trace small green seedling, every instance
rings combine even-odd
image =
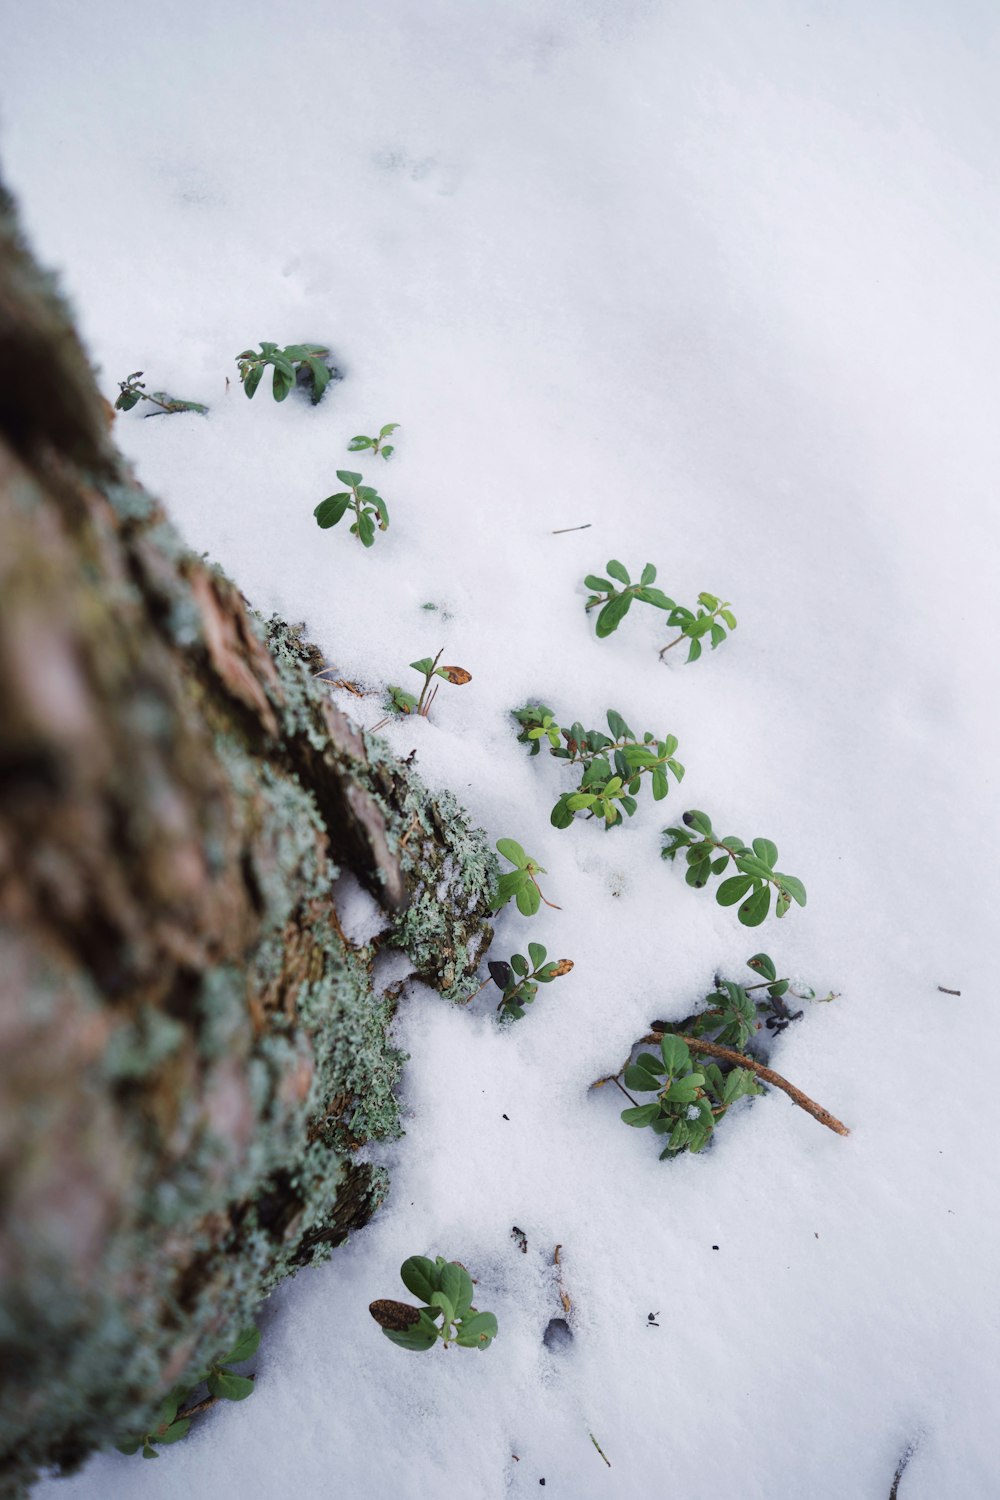
[[[536,878],[537,874],[547,872],[534,859],[526,855],[521,845],[512,839],[502,838],[495,843],[499,853],[515,867],[512,871],[501,874],[493,909],[498,912],[513,898],[521,915],[530,916],[536,914],[542,902],[553,909],[561,909],[542,895]]]
[[[226,1367],[251,1358],[256,1353],[260,1343],[260,1331],[251,1324],[239,1334],[236,1342],[226,1355],[198,1374],[188,1385],[176,1388],[160,1407],[156,1421],[150,1431],[116,1445],[119,1452],[130,1456],[141,1450],[144,1459],[158,1458],[157,1446],[171,1444],[183,1438],[190,1429],[191,1416],[182,1409],[200,1385],[207,1384],[210,1398],[241,1402],[251,1395],[254,1389],[253,1379],[235,1373]],[[192,1415],[214,1402],[210,1400],[192,1410]]]
[[[723,874],[732,862],[737,872],[722,881],[716,891],[716,899],[723,907],[739,903],[738,917],[743,926],[759,926],[769,914],[772,890],[775,894],[775,915],[780,918],[786,914],[793,900],[804,908],[807,899],[804,885],[799,879],[775,870],[779,850],[769,839],[756,838],[750,848],[734,835],[718,838],[713,831],[711,821],[705,813],[690,809],[681,817],[685,827],[670,827],[663,832],[668,840],[661,852],[663,858],[672,861],[683,849],[688,867],[686,876],[687,884],[699,889],[706,885],[710,877]]]
[[[303,383],[311,385],[313,405],[318,403],[336,373],[324,359],[330,352],[327,347],[314,344],[292,344],[281,348],[276,343],[262,342],[259,351],[246,349],[236,356],[240,380],[249,399],[253,397],[268,366],[273,367],[272,392],[275,401],[284,401],[301,377]]]
[[[385,532],[389,525],[389,516],[386,504],[375,488],[364,484],[362,475],[358,472],[337,470],[336,475],[349,489],[329,496],[315,507],[314,515],[321,529],[328,529],[338,524],[350,507],[356,517],[350,527],[351,533],[357,536],[367,549],[373,545],[377,530]]]
[[[490,978],[502,992],[497,1011],[504,1020],[522,1018],[525,1014],[524,1006],[533,1002],[540,983],[546,984],[570,972],[574,962],[568,959],[546,962],[548,952],[541,944],[528,943],[528,959],[519,953],[513,954],[509,962],[500,960],[488,962]]]
[[[497,1318],[491,1313],[478,1311],[472,1304],[475,1288],[468,1272],[459,1262],[448,1262],[438,1255],[433,1261],[423,1255],[407,1258],[399,1270],[405,1287],[424,1304],[418,1307],[391,1299],[381,1299],[371,1302],[369,1310],[387,1338],[402,1348],[414,1351],[427,1351],[440,1339],[447,1349],[452,1342],[463,1348],[487,1349],[498,1332]]]
[[[141,401],[145,401],[156,407],[157,411],[147,412],[145,416],[191,411],[206,415],[209,408],[201,403],[174,398],[164,391],[147,393],[141,377],[144,372],[138,371],[129,375],[125,381],[119,382],[119,395],[115,402],[115,409],[129,411]]]
[[[706,996],[703,1009],[677,1024],[657,1020],[652,1024],[655,1031],[674,1031],[740,1050],[764,1027],[773,1035],[781,1034],[793,1022],[801,1018],[803,1010],[790,1010],[785,997],[791,995],[798,999],[816,999],[815,991],[808,987],[794,986],[789,978],[779,978],[773,960],[765,953],[757,953],[747,961],[747,967],[764,978],[755,983],[743,984],[715,977],[716,990]],[[823,998],[829,1000],[835,998],[832,994]]]
[[[593,591],[586,604],[587,611],[600,607],[596,622],[596,634],[598,638],[605,638],[615,631],[636,600],[664,610],[675,610],[675,602],[652,585],[658,571],[652,563],[645,564],[638,583],[633,583],[628,572],[620,561],[612,559],[606,565],[609,578],[588,574],[584,581],[587,587]],[[616,589],[614,580],[622,586]]]
[[[374,456],[380,454],[387,461],[395,451],[394,446],[386,443],[385,439],[393,434],[400,424],[396,423],[388,423],[382,427],[376,437],[370,437],[363,435],[354,436],[348,445],[348,452],[371,450]]]
[[[726,638],[726,626],[732,631],[738,624],[728,601],[722,601],[711,593],[703,592],[698,595],[699,609],[693,611],[683,606],[674,606],[668,617],[669,626],[680,629],[680,634],[664,646],[659,653],[661,660],[668,651],[685,640],[689,641],[688,663],[696,660],[702,655],[702,640],[707,634],[710,638],[711,649],[715,650]]]
[[[636,799],[646,776],[655,801],[661,800],[669,793],[669,774],[678,782],[684,777],[684,767],[674,756],[679,743],[673,734],[659,740],[647,731],[640,740],[616,710],[608,710],[606,717],[610,735],[586,729],[578,721],[568,728],[557,725],[548,706],[541,703],[513,711],[521,729],[517,742],[528,744],[533,755],[539,751],[543,740],[548,742],[550,754],[583,770],[577,790],[561,794],[552,810],[549,821],[557,828],[568,828],[578,812],[602,819],[606,830],[622,821],[622,814],[632,817],[637,807]]]
[[[395,685],[388,685],[388,694],[391,710],[401,715],[415,714],[427,718],[441,684],[437,683],[431,688],[433,678],[441,678],[455,685],[464,685],[471,681],[471,674],[463,667],[452,665],[438,665],[442,650],[433,658],[424,658],[408,664],[425,678],[418,697]]]
[[[671,1158],[686,1150],[699,1153],[708,1143],[718,1122],[739,1098],[764,1092],[751,1069],[734,1067],[725,1073],[715,1062],[693,1063],[689,1046],[677,1036],[667,1035],[661,1039],[659,1055],[644,1051],[623,1070],[625,1090],[637,1093],[656,1093],[656,1099],[643,1105],[635,1102],[621,1113],[621,1120],[635,1128],[650,1127],[656,1134],[668,1137],[659,1159]]]

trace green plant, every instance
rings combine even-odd
[[[116,1446],[119,1452],[131,1456],[141,1449],[144,1460],[159,1457],[156,1446],[172,1444],[187,1435],[192,1418],[219,1400],[240,1401],[250,1396],[255,1388],[253,1379],[235,1373],[226,1367],[251,1358],[257,1351],[260,1341],[260,1331],[253,1324],[243,1330],[228,1353],[199,1374],[186,1386],[177,1387],[162,1403],[155,1422],[148,1432],[128,1439]],[[209,1392],[209,1398],[190,1407],[185,1406],[200,1386],[206,1384]]]
[[[596,636],[603,639],[614,632],[636,600],[664,610],[675,609],[674,601],[652,586],[657,574],[657,568],[650,562],[645,565],[638,583],[633,583],[628,572],[620,561],[612,559],[606,565],[610,579],[588,574],[584,580],[587,587],[594,591],[586,602],[587,612],[601,606],[596,622]],[[616,581],[623,586],[617,590],[612,580]]]
[[[608,735],[596,730],[587,730],[578,722],[567,728],[557,725],[548,706],[541,704],[514,710],[514,717],[522,727],[517,742],[530,745],[530,754],[537,754],[544,739],[548,742],[550,754],[579,768],[583,772],[577,789],[560,795],[549,817],[555,828],[569,827],[578,812],[603,819],[606,829],[621,821],[623,813],[631,817],[637,809],[636,798],[646,776],[655,801],[662,800],[669,792],[668,772],[678,783],[684,776],[684,767],[674,756],[679,742],[672,734],[659,741],[648,730],[640,740],[616,710],[607,711]]]
[[[202,414],[207,414],[209,408],[201,403],[174,398],[164,391],[147,393],[141,378],[143,371],[137,371],[129,375],[125,381],[119,382],[119,395],[115,402],[115,409],[129,411],[141,401],[149,402],[158,408],[157,412],[147,413],[147,416],[165,413],[169,414],[186,411],[192,411]]]
[[[414,714],[427,717],[439,690],[439,683],[435,683],[431,691],[432,680],[437,676],[455,685],[464,685],[471,681],[471,674],[464,668],[453,665],[438,665],[442,650],[433,658],[424,658],[408,664],[425,678],[418,697],[395,685],[389,685],[387,691],[392,711],[402,715]]]
[[[497,1318],[490,1312],[479,1312],[472,1304],[474,1285],[468,1272],[459,1262],[448,1262],[438,1255],[433,1261],[423,1255],[407,1258],[399,1270],[405,1287],[422,1302],[419,1307],[391,1299],[381,1299],[371,1302],[369,1310],[387,1338],[404,1349],[422,1351],[429,1349],[440,1339],[446,1349],[451,1342],[466,1348],[487,1349],[498,1333]]]
[[[815,992],[810,988],[793,987],[790,978],[779,979],[773,960],[765,953],[758,953],[746,962],[752,972],[765,976],[758,983],[744,984],[715,977],[715,990],[706,996],[703,1009],[675,1024],[659,1021],[652,1023],[655,1030],[680,1032],[696,1038],[708,1038],[717,1043],[742,1049],[763,1026],[772,1034],[780,1034],[788,1025],[802,1017],[803,1011],[790,1011],[784,997],[790,993],[797,998],[815,999]],[[762,990],[767,992],[762,996],[757,993]]]
[[[367,549],[373,545],[377,529],[383,532],[389,528],[389,517],[386,503],[378,494],[376,489],[363,483],[363,476],[358,472],[337,470],[336,475],[349,489],[329,496],[315,507],[314,515],[321,529],[328,529],[338,524],[350,507],[356,516],[350,527],[351,533],[357,536]]]
[[[663,832],[668,840],[661,852],[663,858],[672,861],[683,849],[688,867],[686,876],[687,884],[700,889],[706,885],[710,877],[721,875],[732,864],[737,872],[722,881],[716,891],[716,899],[723,907],[739,903],[738,918],[748,928],[760,925],[768,915],[773,890],[775,894],[775,915],[781,919],[794,901],[804,908],[807,899],[804,884],[796,877],[784,874],[775,868],[778,857],[777,847],[769,840],[757,837],[749,848],[736,836],[716,837],[707,814],[691,809],[681,817],[685,827],[670,827]]]
[[[500,875],[494,909],[498,911],[513,898],[519,910],[525,916],[534,915],[542,902],[553,909],[560,909],[542,895],[536,876],[540,873],[548,873],[534,859],[526,855],[521,845],[512,839],[502,838],[496,842],[497,851],[514,866],[513,870]]]
[[[236,356],[239,369],[239,377],[248,398],[253,397],[267,366],[273,367],[272,394],[276,401],[284,401],[300,377],[312,387],[312,403],[318,404],[335,373],[324,359],[330,352],[327,347],[314,344],[291,344],[282,348],[271,342],[262,342],[259,353],[253,349],[246,349]]]
[[[574,962],[568,959],[546,962],[548,952],[542,945],[533,942],[528,944],[528,959],[519,953],[512,954],[510,961],[497,960],[488,962],[490,978],[502,992],[497,1009],[503,1019],[516,1019],[525,1016],[524,1006],[533,1002],[540,983],[546,984],[570,972]]]
[[[662,648],[659,654],[662,659],[667,652],[684,640],[688,640],[690,644],[687,662],[697,660],[702,653],[702,639],[706,634],[710,636],[711,648],[716,649],[726,638],[726,626],[732,631],[738,624],[727,601],[722,601],[711,593],[703,592],[698,595],[699,609],[693,611],[683,606],[675,605],[668,617],[668,624],[674,628],[680,627],[680,634]]]
[[[371,450],[375,456],[380,453],[384,460],[388,460],[395,450],[393,445],[384,443],[385,438],[391,436],[400,424],[396,423],[388,423],[381,428],[377,437],[370,437],[363,435],[354,436],[348,445],[348,452]]]
[[[676,1035],[666,1035],[661,1038],[659,1055],[644,1051],[623,1070],[625,1091],[657,1094],[653,1101],[643,1104],[634,1102],[620,1114],[626,1124],[637,1128],[650,1127],[656,1134],[668,1137],[660,1159],[673,1157],[686,1150],[699,1153],[708,1143],[718,1122],[738,1098],[763,1092],[750,1068],[734,1067],[725,1072],[714,1062],[694,1064],[688,1045]]]

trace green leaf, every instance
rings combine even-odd
[[[706,836],[711,836],[713,831],[710,818],[703,812],[692,809],[684,812],[682,820],[687,826]]]
[[[349,493],[339,493],[326,498],[317,505],[314,510],[314,515],[319,526],[324,529],[328,529],[336,525],[342,518],[350,502],[351,497]]]
[[[749,875],[742,874],[734,876],[722,881],[716,892],[716,901],[723,906],[730,906],[742,900],[754,884],[754,878]]]
[[[648,1092],[659,1091],[661,1084],[661,1079],[637,1064],[628,1064],[624,1070],[623,1077],[626,1088],[638,1092]]]
[[[620,1117],[624,1123],[637,1128],[641,1128],[650,1125],[659,1114],[660,1110],[659,1100],[645,1105],[630,1107],[622,1111]]]
[[[343,482],[353,488],[363,483],[363,476],[359,473],[352,471],[346,471],[336,470],[336,476]]]
[[[654,800],[661,800],[667,796],[669,791],[669,785],[666,772],[662,766],[658,766],[653,771],[651,777],[652,793]]]
[[[272,386],[272,393],[275,401],[280,402],[285,400],[295,384],[294,372],[290,372],[275,363]]]
[[[672,1105],[685,1105],[695,1102],[698,1090],[705,1081],[703,1073],[692,1073],[682,1077],[674,1078],[669,1086],[666,1096],[666,1101]]]
[[[389,460],[395,451],[394,445],[383,445],[380,450],[383,460]]]
[[[523,955],[517,953],[511,956],[511,966],[518,975],[522,977],[526,977],[529,971],[529,966]]]
[[[357,524],[359,537],[365,547],[369,548],[373,545],[375,537],[375,525],[369,513],[365,512],[359,518]]]
[[[700,642],[696,639],[692,638],[690,644],[689,652],[686,663],[690,663],[698,659],[702,653],[702,648]]]
[[[805,887],[801,881],[795,877],[777,873],[776,877],[781,888],[789,894],[801,907],[805,907],[807,899]]]
[[[683,1069],[689,1066],[691,1061],[690,1052],[686,1044],[674,1035],[668,1034],[661,1039],[660,1050],[664,1066],[669,1074],[676,1075]]]
[[[569,794],[564,794],[554,806],[550,815],[550,822],[555,828],[564,829],[569,827],[574,820],[573,810],[569,806]]]
[[[607,563],[607,571],[611,577],[627,586],[630,584],[630,577],[627,571],[621,562],[613,559]]]
[[[722,618],[731,630],[736,628],[737,622],[735,617],[731,610],[724,608],[720,612]]]
[[[241,1401],[252,1395],[254,1388],[254,1382],[248,1378],[220,1370],[212,1370],[207,1381],[209,1393],[218,1398],[233,1401]]]
[[[125,411],[131,410],[138,402],[141,398],[138,392],[131,391],[122,391],[115,402],[115,408]],[[138,1448],[138,1441],[135,1447]]]
[[[161,1444],[168,1445],[178,1441],[187,1435],[191,1424],[190,1419],[185,1418],[173,1423],[161,1434],[157,1435],[156,1441]]]
[[[496,841],[496,847],[500,854],[507,859],[519,869],[523,869],[528,862],[528,858],[522,846],[515,840],[508,838],[503,838]]]
[[[306,362],[312,375],[313,385],[313,393],[312,400],[314,405],[319,402],[331,380],[331,373],[327,365],[318,359],[310,357]]]
[[[599,593],[613,592],[613,585],[610,580],[593,575],[586,575],[584,582],[587,587]]]
[[[430,1300],[430,1307],[439,1309],[444,1315],[444,1321],[446,1325],[453,1323],[455,1319],[455,1309],[451,1299],[444,1291],[435,1291]]]
[[[140,1438],[136,1439],[130,1439],[118,1444],[114,1445],[117,1451],[127,1456],[131,1456],[135,1454],[143,1444],[143,1439]]]
[[[747,965],[762,976],[765,980],[774,981],[777,977],[775,965],[768,954],[762,952],[756,954],[747,961]]]
[[[536,970],[540,968],[544,963],[547,955],[547,951],[541,944],[533,942],[529,942],[528,947],[529,956],[531,961],[532,968]]]
[[[529,916],[537,913],[541,903],[540,893],[534,883],[530,880],[525,882],[518,891],[515,898],[518,909],[523,915]]]
[[[568,796],[566,805],[571,812],[588,808],[597,800],[595,794],[581,793],[576,793]]]
[[[463,1319],[470,1309],[474,1293],[473,1282],[467,1270],[456,1263],[450,1262],[442,1271],[441,1276],[442,1288],[451,1301],[455,1311],[456,1319]]]
[[[244,390],[247,398],[252,398],[259,385],[263,375],[264,367],[262,364],[257,364],[249,369],[246,374],[243,384]]]
[[[406,1288],[423,1304],[429,1304],[431,1296],[437,1288],[437,1271],[434,1262],[423,1256],[414,1256],[405,1260],[400,1268],[400,1276]]]
[[[616,740],[632,738],[631,732],[623,718],[615,709],[609,709],[606,718],[612,737]]]
[[[156,1459],[160,1457],[157,1451],[149,1444],[145,1443],[142,1449],[142,1455],[143,1459]]]
[[[765,919],[769,911],[771,893],[769,885],[764,884],[754,891],[738,909],[738,918],[742,924],[749,927],[760,925]]]
[[[778,857],[778,851],[776,846],[772,841],[762,838],[755,838],[752,845],[754,853],[768,867],[773,870]]]
[[[461,1347],[476,1347],[485,1350],[497,1335],[498,1329],[497,1320],[492,1313],[482,1312],[464,1320],[458,1330],[456,1341]]]
[[[434,660],[428,657],[420,659],[409,664],[411,668],[424,675],[429,675],[432,671],[434,667]]]
[[[399,428],[400,423],[391,422],[386,424],[380,429],[379,436],[380,438],[385,437],[390,435]]]
[[[529,883],[530,879],[523,870],[515,870],[501,875],[498,884],[497,911],[511,899],[515,898],[524,884]]]
[[[220,1363],[228,1365],[241,1362],[251,1358],[255,1355],[259,1347],[261,1339],[261,1334],[259,1329],[252,1324],[242,1330],[231,1350],[223,1358]]]
[[[417,1352],[429,1349],[437,1342],[438,1332],[436,1325],[426,1313],[422,1312],[420,1322],[405,1330],[391,1330],[383,1328],[382,1333],[392,1342],[402,1348]]]
[[[595,629],[598,638],[605,638],[615,631],[623,618],[628,612],[632,603],[632,595],[628,593],[614,595],[611,600],[607,602],[598,614]]]
[[[642,570],[640,582],[643,586],[652,584],[656,578],[657,570],[653,564],[647,563]]]
[[[716,622],[713,622],[710,630],[712,650],[713,650],[726,639],[726,634],[724,628]]]
[[[348,451],[361,451],[374,447],[374,439],[363,435],[359,435],[351,439],[348,445]]]
[[[642,587],[636,593],[636,598],[654,607],[669,611],[675,607],[674,601],[667,596],[659,589],[648,587]]]

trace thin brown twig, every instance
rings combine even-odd
[[[582,525],[565,528],[554,529],[550,534],[563,534],[581,529],[589,529],[592,523],[585,523]]]
[[[678,1033],[678,1038],[693,1050],[749,1069],[766,1082],[786,1093],[796,1104],[828,1128],[842,1136],[850,1135],[850,1129],[838,1119],[781,1075],[750,1057],[733,1049]],[[664,1033],[654,1032],[645,1041],[659,1040]]]

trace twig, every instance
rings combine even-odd
[[[561,1267],[560,1252],[562,1248],[561,1242],[555,1246],[553,1264],[556,1269],[556,1284],[564,1312],[568,1318],[572,1311],[572,1302],[564,1288],[561,1277]]]
[[[905,1470],[916,1452],[919,1441],[919,1437],[909,1443],[901,1455],[895,1471],[889,1496],[889,1500],[898,1500],[899,1484]]]
[[[582,529],[589,529],[592,523],[585,523],[582,525],[565,528],[560,528],[552,531],[551,534],[563,534]]]
[[[213,1406],[218,1402],[219,1398],[213,1395],[209,1395],[193,1406],[178,1412],[175,1421],[189,1419],[202,1413]]]
[[[679,1039],[691,1049],[751,1070],[766,1082],[786,1093],[793,1101],[825,1126],[841,1136],[850,1135],[849,1128],[824,1108],[779,1074],[748,1056],[732,1049],[686,1035],[677,1034]],[[659,1040],[664,1033],[652,1033],[645,1041]]]
[[[960,997],[962,992],[960,990],[950,989],[939,985],[937,988],[939,992],[950,995]]]
[[[591,1441],[599,1454],[610,1469],[612,1463],[607,1458],[591,1431],[587,1433]]]

